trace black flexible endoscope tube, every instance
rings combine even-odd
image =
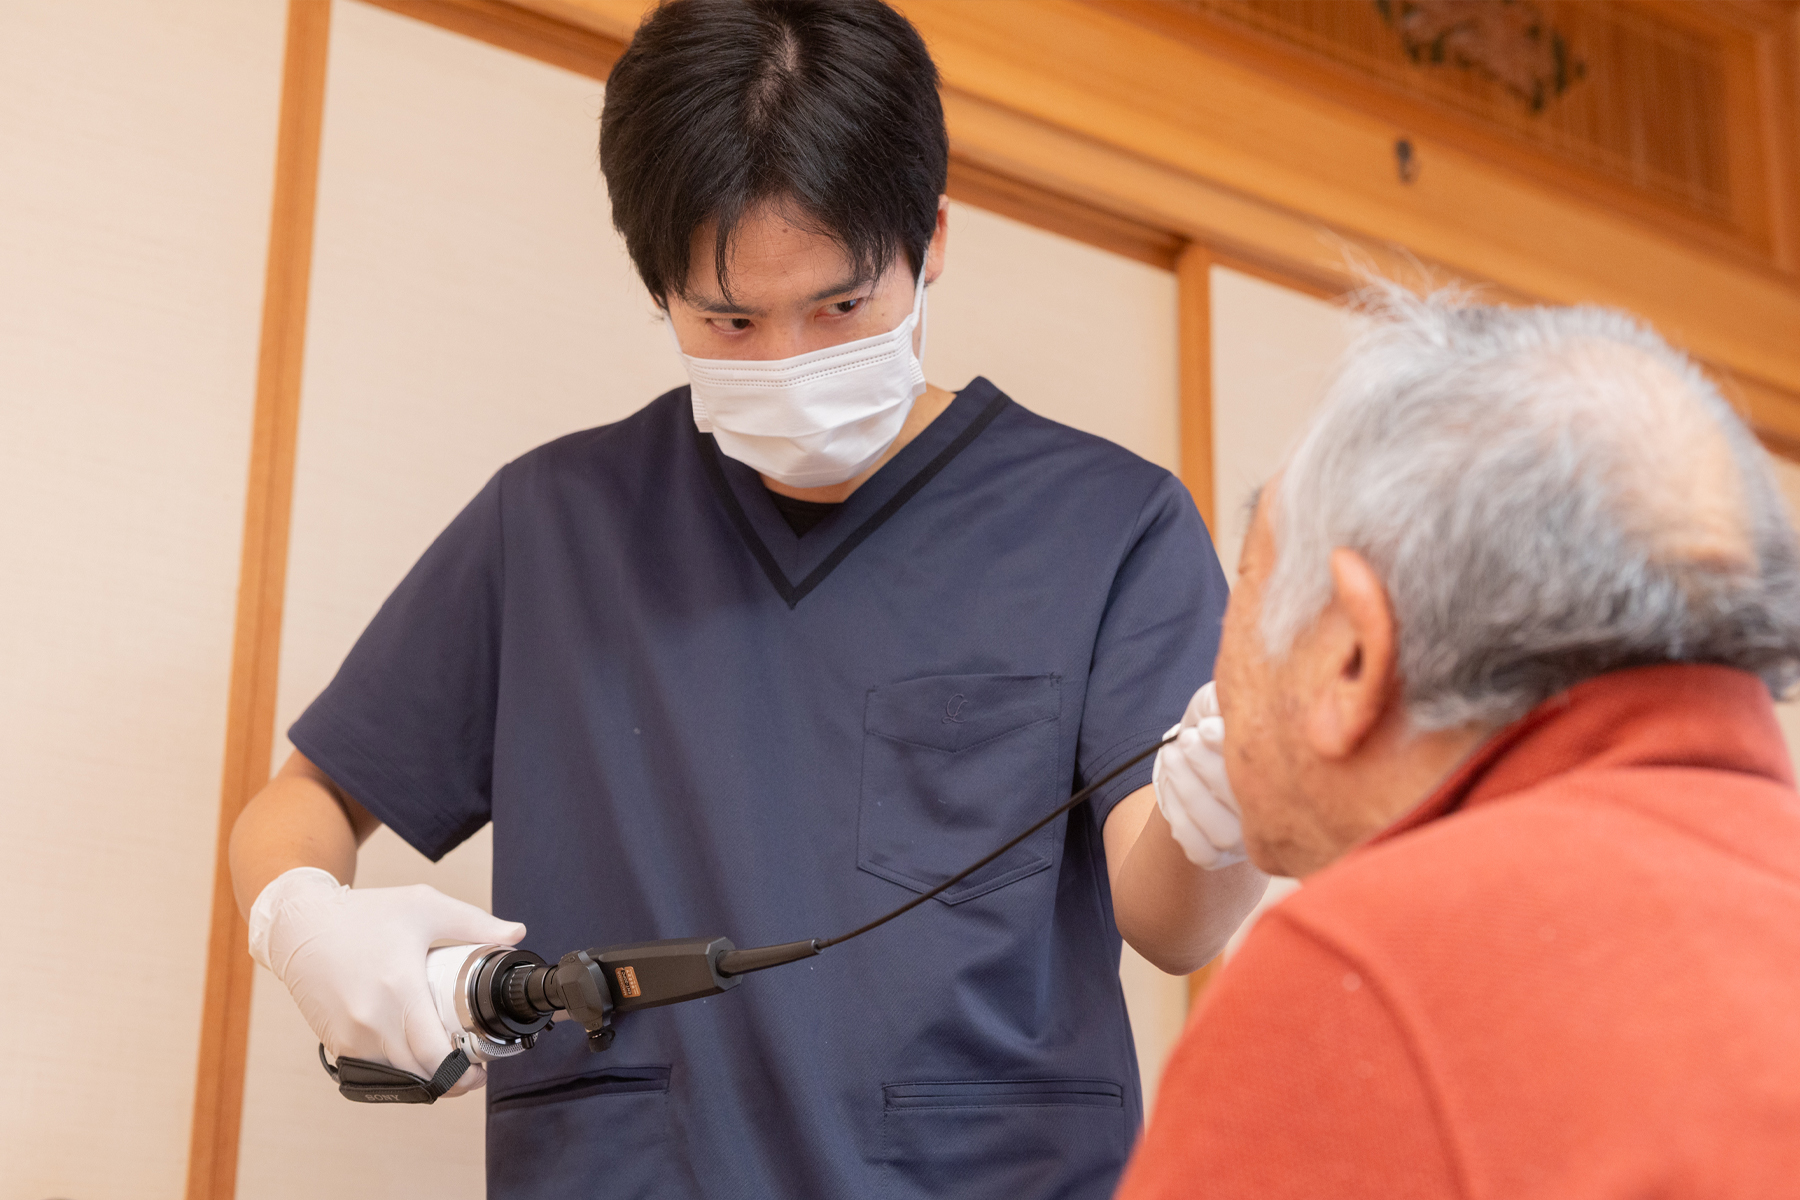
[[[1034,824],[987,855],[928,890],[882,916],[837,937],[729,951],[719,957],[717,968],[721,975],[739,975],[815,956],[825,949],[865,934],[924,903],[1000,857],[1032,835],[1086,800],[1094,793],[1174,740],[1172,735],[1121,764],[1102,778],[1075,793],[1065,802]]]

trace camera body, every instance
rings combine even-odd
[[[427,976],[439,1016],[457,1048],[472,1062],[486,1062],[524,1052],[554,1023],[572,1019],[586,1030],[590,1050],[602,1051],[612,1043],[614,1015],[720,993],[738,984],[738,976],[721,973],[720,960],[736,948],[727,938],[687,938],[572,951],[552,965],[532,952],[502,945],[453,945],[431,949],[426,960]]]

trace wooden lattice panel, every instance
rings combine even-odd
[[[1800,87],[1800,5],[1783,0],[1085,0],[1092,6],[1276,75],[1327,98],[1395,121],[1397,134],[1425,134],[1581,193],[1615,211],[1655,221],[1721,250],[1730,247],[1792,270],[1800,225],[1790,193],[1800,181],[1792,139],[1794,94]]]
[[[1725,76],[1729,51],[1722,38],[1674,24],[1646,11],[1583,0],[1173,0],[1196,18],[1240,27],[1351,71],[1403,97],[1452,109],[1490,130],[1709,216],[1728,217],[1731,209]]]

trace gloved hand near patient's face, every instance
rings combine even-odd
[[[1224,726],[1217,701],[1215,683],[1209,682],[1194,695],[1180,723],[1169,732],[1178,734],[1176,740],[1158,751],[1152,778],[1159,807],[1187,858],[1196,865],[1212,871],[1246,860],[1239,809],[1225,771],[1222,753]]]
[[[433,941],[515,944],[526,934],[522,925],[500,919],[425,885],[389,888],[351,889],[318,868],[295,868],[273,880],[258,897],[249,916],[251,956],[286,985],[312,1030],[333,1058],[346,1055],[387,1064],[429,1079],[453,1048],[427,983],[425,958]],[[485,1070],[474,1064],[446,1095],[458,1095],[485,1083]]]

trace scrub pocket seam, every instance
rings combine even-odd
[[[881,1197],[886,1200],[1054,1194],[1085,1197],[1111,1194],[1130,1149],[1125,1088],[1113,1080],[1055,1077],[1020,1080],[951,1081],[884,1085],[880,1131]]]
[[[488,1106],[490,1112],[562,1103],[598,1096],[668,1095],[673,1068],[667,1065],[614,1068],[603,1072],[582,1073],[537,1082],[490,1095]]]
[[[866,735],[947,755],[954,756],[978,749],[1000,739],[1043,724],[1059,722],[1061,716],[1054,714],[1046,717],[997,732],[977,742],[964,746],[950,749],[876,729],[865,730]]]
[[[1094,1078],[1053,1077],[1027,1080],[979,1080],[914,1082],[883,1085],[884,1113],[950,1108],[980,1107],[1074,1106],[1124,1108],[1125,1088],[1114,1081]]]

